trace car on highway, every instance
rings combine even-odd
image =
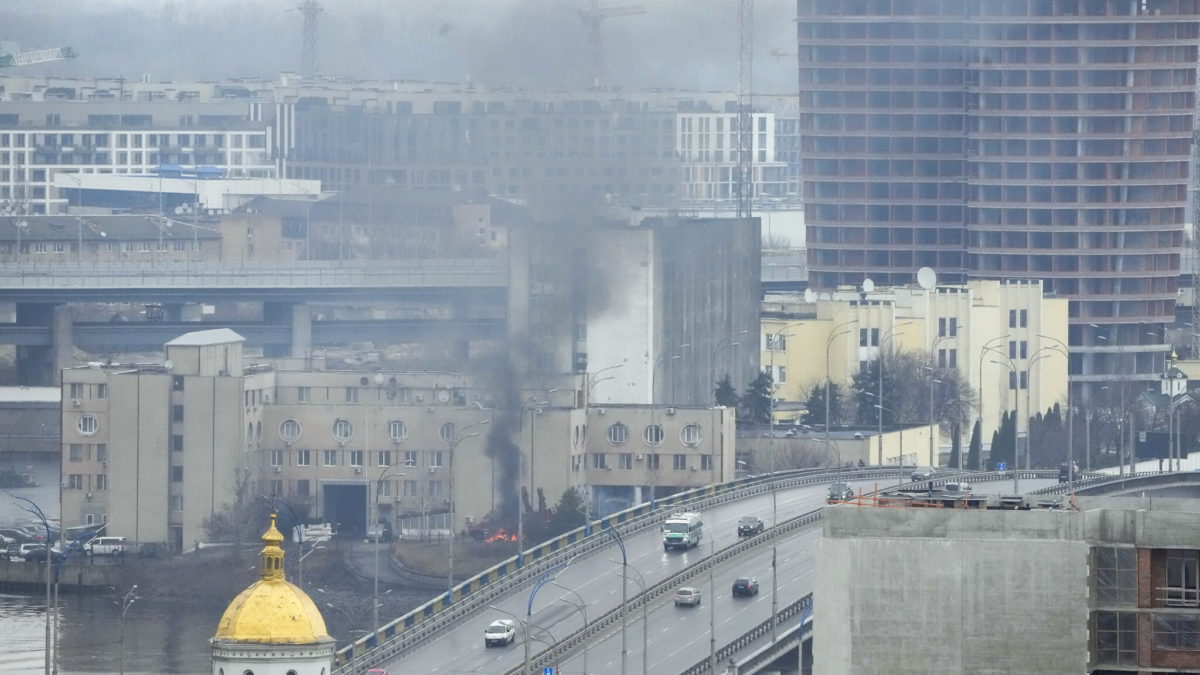
[[[746,595],[748,596],[757,595],[759,591],[759,584],[756,577],[739,577],[733,582],[732,589],[732,596],[739,596]]]
[[[827,497],[827,503],[831,503],[853,499],[855,495],[854,490],[849,484],[842,482],[837,482],[830,485]]]
[[[754,516],[742,516],[738,522],[738,536],[752,536],[763,532],[765,525],[761,518]]]
[[[674,604],[676,607],[685,606],[694,607],[701,604],[701,591],[693,587],[682,587],[677,589],[674,595]]]
[[[365,675],[389,675],[389,671],[387,669],[379,668],[373,668],[368,670],[367,670]]]
[[[515,640],[515,621],[508,619],[500,619],[492,622],[485,630],[485,647],[490,647],[494,645],[504,645],[513,643]]]
[[[911,479],[913,482],[917,482],[931,479],[937,477],[937,469],[932,467],[919,467],[913,471],[911,475]]]

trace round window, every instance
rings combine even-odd
[[[398,443],[404,441],[408,436],[408,431],[406,423],[400,420],[392,420],[388,422],[387,431],[389,439],[393,442]]]
[[[336,419],[331,428],[331,433],[335,440],[343,443],[349,441],[353,436],[354,430],[353,425],[349,420],[343,419]]]
[[[697,447],[701,443],[703,439],[701,427],[696,424],[689,424],[680,429],[680,439],[683,444],[688,447]]]
[[[662,426],[655,424],[646,426],[643,432],[643,440],[648,446],[656,447],[662,444],[665,435]]]
[[[90,414],[82,414],[77,421],[77,428],[80,434],[86,436],[94,435],[98,430],[99,424],[97,418]]]
[[[622,445],[628,441],[629,428],[624,424],[619,422],[612,425],[608,428],[607,435],[608,441],[613,445]]]
[[[279,430],[279,435],[282,440],[288,443],[294,443],[301,436],[302,430],[301,426],[298,421],[291,419],[287,419],[280,423]]]
[[[455,442],[456,430],[454,423],[447,422],[442,425],[440,431],[440,437],[443,442],[450,443]]]

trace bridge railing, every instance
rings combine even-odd
[[[1092,474],[1082,479],[1069,483],[1064,482],[1059,484],[1031,492],[1030,494],[1059,495],[1068,494],[1073,490],[1077,492],[1100,486],[1148,479],[1166,475],[1191,476],[1195,473],[1167,471],[1142,471],[1123,475],[1101,474]]]
[[[636,506],[567,533],[515,556],[456,586],[451,590],[420,606],[338,652],[335,673],[349,673],[401,656],[465,617],[473,615],[497,599],[532,581],[551,567],[579,555],[585,555],[609,546],[612,541],[600,531],[606,528],[619,526],[626,535],[657,525],[668,515],[683,508],[701,509],[778,489],[846,479],[860,480],[873,478],[890,479],[897,476],[898,467],[889,468],[805,469],[748,477],[725,483],[708,485]],[[912,467],[900,467],[901,472]]]

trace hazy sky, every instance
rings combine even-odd
[[[587,81],[587,40],[577,11],[588,0],[321,0],[327,9],[320,24],[320,71],[330,74],[367,78],[464,81],[495,86],[572,88]],[[292,9],[300,0],[1,0],[0,5],[0,40],[17,41],[26,49],[70,44],[81,56],[73,61],[19,69],[22,74],[136,77],[148,72],[155,80],[249,76],[270,77],[283,70],[299,71],[302,16]],[[736,86],[737,0],[602,0],[601,6],[644,5],[646,14],[605,20],[603,26],[606,81],[617,86],[734,90]],[[795,57],[770,57],[771,49],[795,52],[794,1],[758,0],[756,4],[755,91],[781,93],[795,90]]]

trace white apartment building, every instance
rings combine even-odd
[[[705,112],[701,113],[681,113],[676,116],[676,147],[683,164],[683,199],[696,202],[736,200],[736,181],[738,162],[738,113]],[[783,199],[787,192],[787,164],[776,159],[776,122],[774,113],[756,113],[752,115],[751,162],[755,199],[772,198]]]

